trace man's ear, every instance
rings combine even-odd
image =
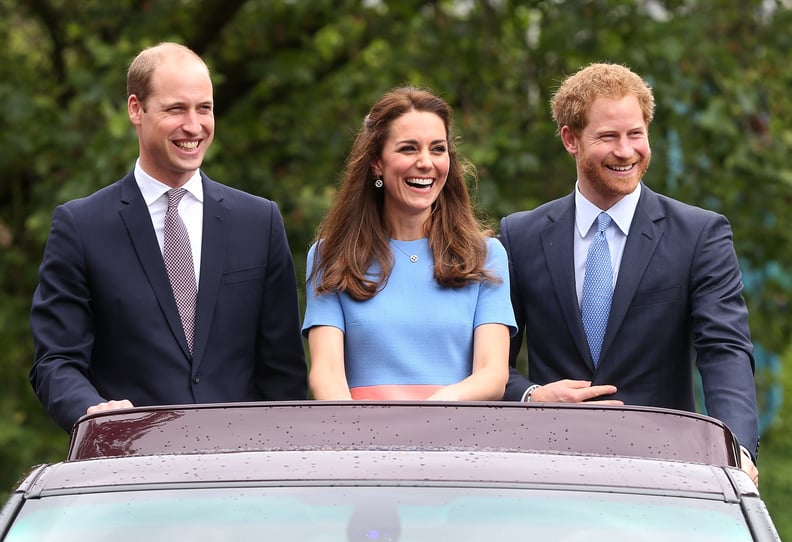
[[[141,121],[141,116],[143,112],[143,105],[140,101],[136,95],[133,94],[128,97],[128,112],[129,118],[132,124],[136,126],[140,125]]]
[[[563,144],[568,153],[576,157],[579,149],[578,139],[573,132],[569,127],[565,125],[561,128],[560,132],[560,136]]]

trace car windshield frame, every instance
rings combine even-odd
[[[511,541],[529,533],[532,539],[573,541],[606,539],[612,542],[640,540],[644,542],[671,540],[678,542],[740,542],[753,540],[738,503],[721,500],[572,488],[485,487],[472,484],[339,484],[330,482],[323,484],[260,485],[240,487],[145,489],[50,496],[26,502],[4,541],[9,542],[128,542],[184,539],[199,542],[222,540],[258,540],[344,542],[371,540],[394,542],[453,540],[457,542],[484,540],[490,542]]]

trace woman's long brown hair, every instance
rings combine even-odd
[[[465,178],[473,169],[470,163],[459,161],[452,132],[452,112],[449,105],[429,91],[412,87],[399,87],[388,92],[372,107],[356,137],[352,150],[347,160],[341,184],[331,207],[317,230],[317,246],[311,275],[317,293],[344,292],[358,301],[370,299],[386,284],[393,265],[388,226],[383,216],[384,190],[374,186],[373,161],[380,156],[393,121],[410,111],[431,112],[440,117],[445,125],[450,163],[446,183],[432,207],[431,217],[424,226],[434,260],[434,278],[442,286],[457,288],[476,282],[501,280],[485,270],[486,250],[485,238],[492,235],[492,231],[484,228],[478,220],[472,207]]]

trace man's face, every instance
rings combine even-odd
[[[130,120],[137,127],[140,151],[140,164],[143,170],[156,179],[172,187],[178,187],[185,183],[200,166],[214,135],[213,92],[210,76],[204,64],[197,59],[187,55],[174,55],[160,62],[152,75],[150,94],[144,105],[133,95],[129,97],[128,106]]]
[[[575,137],[567,127],[563,127],[561,134],[565,147],[576,158],[579,189],[586,198],[605,211],[635,189],[648,168],[651,160],[651,151],[648,138],[648,130],[638,100],[635,96],[626,96],[620,99],[596,98],[588,111],[588,122],[579,137]]]

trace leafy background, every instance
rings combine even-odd
[[[684,201],[721,212],[730,218],[745,278],[753,334],[759,354],[757,375],[762,411],[761,491],[782,536],[792,536],[792,519],[783,511],[792,496],[791,408],[782,400],[792,392],[790,324],[790,200],[792,196],[792,111],[790,59],[792,11],[789,0],[667,0],[391,0],[0,0],[0,149],[0,341],[5,378],[0,383],[0,490],[9,488],[31,464],[62,459],[69,441],[42,410],[26,379],[33,355],[27,315],[52,211],[58,203],[87,194],[120,178],[132,167],[138,148],[125,108],[125,71],[131,59],[141,48],[168,39],[186,44],[203,56],[212,69],[215,86],[217,137],[203,167],[213,178],[277,201],[283,211],[298,272],[302,277],[307,246],[331,198],[352,139],[369,106],[389,88],[406,83],[432,88],[454,106],[461,152],[477,165],[479,177],[474,200],[495,225],[499,216],[569,193],[574,181],[574,165],[557,138],[548,107],[549,97],[564,76],[595,60],[628,64],[653,84],[658,104],[650,134],[655,158],[645,180],[653,188]]]

